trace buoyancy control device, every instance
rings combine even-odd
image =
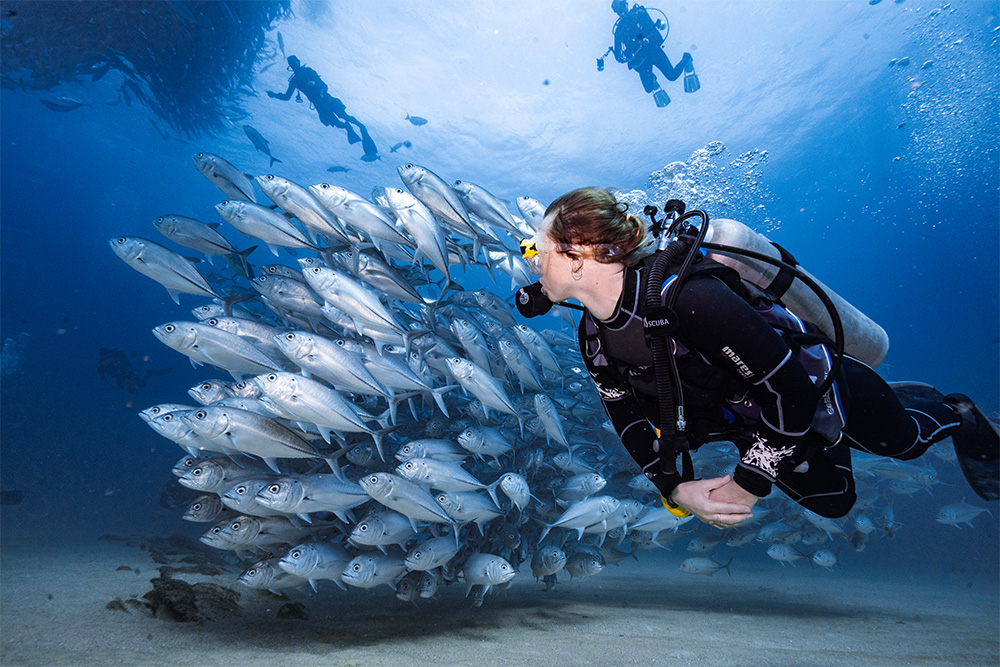
[[[660,425],[664,440],[678,447],[680,433],[685,429],[683,397],[674,356],[665,350],[677,323],[673,308],[677,292],[694,260],[705,250],[708,257],[735,270],[743,282],[753,286],[768,300],[781,306],[789,312],[813,323],[830,339],[824,345],[830,347],[831,362],[825,378],[819,385],[819,395],[826,396],[838,374],[844,351],[875,367],[885,358],[889,340],[881,328],[799,266],[788,252],[740,223],[731,220],[711,221],[703,211],[697,210],[684,214],[684,202],[670,199],[665,206],[665,216],[661,221],[656,219],[657,207],[646,206],[644,212],[651,219],[650,231],[657,240],[657,255],[652,265],[646,289],[645,324],[647,341],[653,353],[661,415]],[[677,278],[660,294],[670,267],[678,264]],[[700,224],[695,228],[688,221],[700,217]],[[852,343],[850,351],[846,346],[849,330]],[[686,457],[685,468],[690,465]]]
[[[876,323],[800,266],[787,251],[738,221],[727,219],[711,219],[702,246],[707,249],[706,257],[735,269],[743,280],[759,288],[802,319],[812,322],[828,335],[833,335],[833,322],[828,309],[813,290],[802,281],[802,274],[812,280],[829,298],[835,307],[843,326],[844,338],[844,352],[873,368],[878,368],[887,354],[889,342],[886,332]],[[798,273],[794,274],[780,267],[748,256],[745,251],[753,251],[797,267]]]

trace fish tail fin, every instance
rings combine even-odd
[[[497,507],[501,507],[496,494],[496,489],[500,484],[503,477],[500,478],[486,487],[486,489],[491,498]]]
[[[284,161],[279,159],[272,156],[268,156],[270,157],[270,161],[269,168],[273,167],[274,163],[279,162],[279,163]]]
[[[227,260],[232,260],[241,270],[242,276],[248,280],[252,280],[254,276],[252,267],[249,263],[248,258],[251,253],[258,248],[258,245],[253,245],[246,249],[235,253],[230,253],[225,256]]]

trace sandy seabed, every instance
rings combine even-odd
[[[419,601],[417,606],[396,599],[389,587],[343,591],[323,581],[318,594],[296,589],[288,597],[305,605],[308,619],[278,619],[276,610],[289,601],[236,584],[236,570],[223,576],[181,575],[187,582],[208,581],[240,591],[239,613],[199,623],[169,622],[135,609],[109,610],[109,601],[140,598],[152,588],[149,580],[160,575],[148,552],[133,544],[110,541],[57,551],[19,545],[0,552],[0,665],[174,665],[365,666],[394,665],[1000,665],[1000,593],[995,582],[973,582],[954,577],[873,576],[867,568],[824,570],[767,563],[733,563],[731,577],[723,570],[711,576],[686,575],[676,568],[684,554],[640,552],[640,561],[627,560],[591,578],[562,581],[549,593],[533,580],[527,562],[508,590],[489,594],[481,608],[472,608],[462,583],[442,588],[437,599]]]

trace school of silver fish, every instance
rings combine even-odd
[[[580,359],[570,319],[544,331],[526,326],[509,303],[513,287],[533,282],[516,248],[519,239],[532,236],[543,221],[544,205],[523,195],[511,205],[467,180],[449,183],[425,167],[409,164],[397,168],[404,187],[376,187],[369,198],[330,183],[302,186],[272,173],[251,178],[219,155],[197,153],[196,168],[228,198],[215,207],[221,219],[253,244],[241,251],[218,231],[222,225],[166,214],[153,223],[162,236],[185,249],[224,258],[231,271],[200,272],[194,260],[146,237],[124,236],[109,240],[114,253],[135,269],[163,285],[178,304],[180,292],[212,300],[194,309],[191,321],[170,321],[152,329],[155,337],[199,367],[215,369],[233,379],[206,379],[188,390],[193,403],[155,405],[140,414],[152,429],[188,452],[172,469],[182,485],[201,493],[182,518],[211,525],[201,541],[252,561],[238,581],[253,588],[276,591],[330,581],[342,588],[388,585],[405,602],[434,597],[440,586],[462,580],[477,607],[491,589],[503,589],[525,567],[549,589],[562,571],[572,578],[592,576],[640,550],[666,548],[683,536],[694,555],[679,564],[683,573],[707,575],[730,567],[708,557],[718,545],[760,544],[782,565],[804,559],[825,569],[838,565],[833,540],[845,538],[859,552],[875,531],[890,538],[899,527],[885,498],[930,490],[938,481],[934,468],[855,455],[859,501],[849,517],[835,521],[814,515],[776,494],[757,505],[752,523],[721,533],[672,515],[619,444]],[[695,458],[702,476],[726,474],[735,462],[729,442],[702,446]],[[958,527],[984,510],[963,504],[941,507],[936,520]],[[497,291],[462,289],[456,270],[492,279]],[[262,243],[283,263],[252,267],[248,256]],[[498,286],[498,272],[510,276],[511,290]]]

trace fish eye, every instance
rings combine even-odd
[[[231,530],[238,530],[241,526],[240,522],[235,522],[230,525]]]
[[[166,325],[163,330],[169,333],[174,331],[175,329],[174,325],[170,324],[171,325]]]
[[[168,414],[162,416],[162,421],[165,422],[170,421],[172,417],[172,415],[168,413]]]
[[[294,334],[290,333],[289,333],[285,335],[286,340],[294,340],[295,336]]]
[[[273,484],[268,486],[268,491],[272,493],[277,493],[280,489],[281,488],[279,484]]]
[[[265,180],[273,180],[274,176],[270,174],[266,175],[264,177]]]
[[[192,504],[190,509],[193,511],[200,511],[202,508],[202,503],[199,502],[197,503]]]
[[[235,492],[240,495],[245,494],[248,490],[246,486],[241,485],[241,486],[236,487]]]
[[[343,340],[338,340],[337,339],[336,344],[342,347],[346,344],[345,343]]]
[[[290,553],[290,557],[295,558],[300,558],[301,556],[301,552],[297,550]]]
[[[203,411],[198,411],[195,416],[198,419],[203,419],[207,417],[207,413],[206,412],[202,410]]]
[[[267,375],[267,380],[271,381],[275,381],[277,378],[276,374],[272,374],[274,373]]]
[[[212,326],[216,326],[218,324],[219,320],[216,318],[212,318],[207,321],[208,324]]]
[[[252,568],[247,571],[246,575],[250,577],[252,577],[256,576],[256,571],[257,570]]]
[[[267,276],[262,276],[264,275],[260,276],[256,279],[260,282],[263,283],[267,281]]]
[[[210,532],[214,535],[218,535],[221,531],[221,529],[217,527],[213,527]]]
[[[327,189],[330,187],[329,184],[323,183],[318,186],[321,189]]]
[[[359,564],[355,564],[352,569],[356,572],[360,570],[361,568],[361,566]]]
[[[414,166],[411,164],[407,164],[403,167],[406,168],[411,168]]]
[[[156,219],[156,222],[161,223],[164,221],[164,217],[162,216],[161,216]]]
[[[211,383],[206,382],[202,384],[200,388],[203,390],[210,390],[212,387]]]
[[[358,528],[358,530],[362,532],[366,532],[368,529],[368,524],[359,524],[357,528]]]
[[[200,475],[203,473],[203,469],[200,467],[192,469],[192,474],[195,475]]]
[[[117,243],[122,244],[126,242],[126,237],[120,237],[117,239]]]

